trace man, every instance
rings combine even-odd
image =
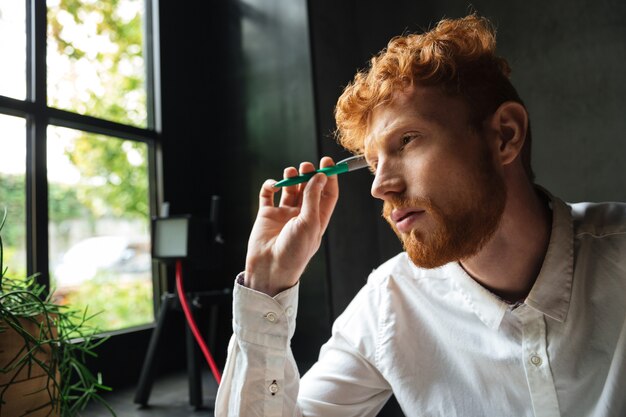
[[[289,343],[294,332],[299,277],[320,243],[338,197],[337,178],[317,174],[306,184],[283,189],[278,206],[274,205],[275,181],[267,180],[260,191],[260,209],[250,237],[245,272],[238,277],[234,293],[234,334],[216,404],[216,416],[375,416],[392,393],[408,416],[626,416],[626,204],[566,204],[534,185],[530,161],[530,131],[527,111],[509,80],[509,65],[495,54],[495,36],[487,20],[473,15],[457,20],[444,20],[428,33],[395,38],[346,89],[337,103],[336,116],[340,143],[355,153],[364,153],[374,173],[371,195],[384,201],[384,215],[407,250],[380,266],[334,325],[331,339],[322,348],[319,360],[300,381]],[[300,173],[314,171],[312,163],[302,163]],[[285,178],[299,173],[292,166],[284,171]],[[321,167],[332,165],[330,158],[322,158]]]

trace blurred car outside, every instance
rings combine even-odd
[[[75,244],[64,254],[60,263],[53,271],[55,287],[59,290],[80,285],[85,281],[98,279],[107,280],[123,281],[139,279],[143,279],[151,273],[151,262],[150,241],[144,238],[135,239],[124,236],[98,236],[84,239]]]

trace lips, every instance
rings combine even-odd
[[[414,208],[409,208],[405,209],[397,209],[393,210],[390,216],[391,221],[395,224],[397,230],[403,233],[408,233],[412,228],[413,224],[425,211],[425,210]]]

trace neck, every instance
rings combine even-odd
[[[531,184],[527,183],[510,191],[499,227],[492,238],[479,253],[470,258],[461,260],[461,265],[470,276],[486,288],[508,302],[523,301],[530,291],[539,273],[544,260],[550,238],[551,222],[551,212],[544,198],[540,196]]]

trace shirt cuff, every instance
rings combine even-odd
[[[233,293],[233,329],[235,334],[240,340],[272,348],[283,349],[287,347],[295,331],[295,327],[298,303],[298,297],[299,283],[273,297],[261,292],[255,291],[243,285],[244,271],[237,276]]]

